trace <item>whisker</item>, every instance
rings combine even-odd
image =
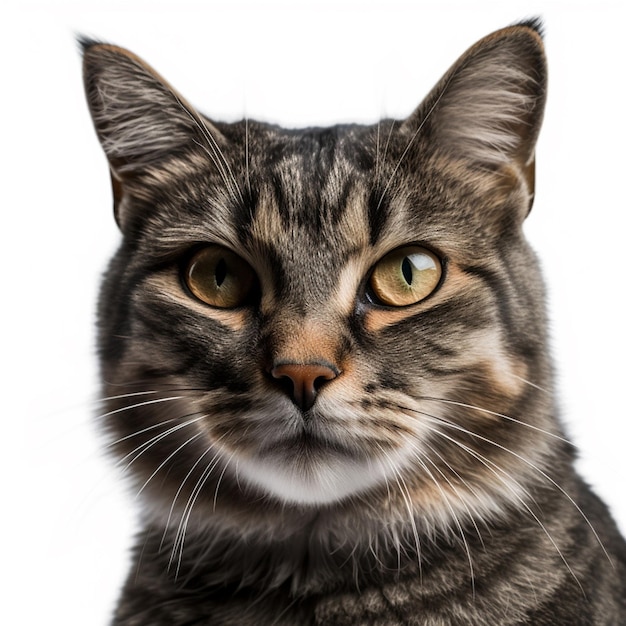
[[[197,500],[202,489],[210,477],[213,471],[225,453],[217,453],[205,469],[193,489],[190,495],[182,515],[178,530],[174,542],[172,553],[172,558],[178,551],[178,557],[175,577],[178,578],[182,561],[183,550],[187,530],[192,510]],[[171,567],[172,560],[167,568]]]
[[[379,168],[380,168],[379,160],[380,156],[380,138],[381,124],[381,120],[379,120],[377,125],[376,144],[375,164],[374,177],[374,181],[375,185],[378,185],[380,174]]]
[[[506,483],[501,479],[504,475],[512,484],[516,486],[523,495],[530,501],[537,505],[535,498],[532,495],[518,480],[492,460],[440,430],[436,428],[430,428],[431,432],[449,441],[469,454],[483,465],[498,477],[500,481],[517,500],[521,496],[512,488],[511,484]],[[437,424],[448,425],[444,422],[435,416],[423,413],[422,415]],[[496,472],[500,472],[499,476]]]
[[[163,390],[150,390],[146,391],[132,392],[116,395],[106,396],[102,396],[95,394],[91,397],[87,398],[83,401],[72,406],[68,406],[63,410],[72,410],[81,409],[85,407],[94,407],[98,408],[102,405],[110,401],[118,400],[142,396],[157,394],[163,392]],[[96,415],[88,419],[100,419],[100,416]]]
[[[527,465],[547,480],[563,494],[576,509],[585,521],[611,564],[613,564],[607,552],[590,522],[580,508],[561,486],[534,464],[517,453],[489,439],[445,419],[419,410],[406,407],[402,407],[403,409],[420,414],[438,423],[477,438],[512,455]],[[525,493],[529,495],[527,490],[522,487],[520,483],[491,460],[453,438],[438,430],[432,428],[433,432],[460,447],[473,456],[489,469],[499,478],[498,472],[505,475]],[[584,595],[584,589],[556,543],[541,521],[524,500],[513,490],[509,489],[512,494],[533,518],[544,532],[568,570],[581,589]],[[498,473],[492,468],[496,467]]]
[[[186,396],[182,396],[172,396],[164,398],[160,398],[130,405],[106,412],[106,413],[99,415],[94,418],[97,420],[101,420],[105,418],[116,414],[146,406],[171,401],[183,399]]]
[[[415,510],[410,496],[410,492],[402,475],[389,455],[379,443],[377,446],[386,458],[400,492],[402,498],[410,521],[414,539],[418,562],[418,566],[421,579],[422,573],[421,541],[415,520]],[[398,552],[398,557],[400,561],[400,555]]]
[[[235,187],[233,187],[233,183],[228,180],[228,176],[223,167],[213,153],[210,148],[195,140],[192,141],[206,153],[216,167],[230,195],[234,199],[236,199],[235,188],[236,188],[242,204],[244,203],[243,197],[237,183],[233,180]],[[232,172],[230,174],[232,177]]]
[[[245,121],[245,158],[246,178],[246,182],[249,196],[253,195],[252,194],[251,190],[250,175],[250,165],[249,142],[249,120],[246,114]]]
[[[561,441],[571,446],[575,447],[573,443],[567,439],[559,435],[505,414],[499,413],[479,406],[451,400],[435,397],[421,396],[420,400],[439,402],[460,407],[474,410],[521,425],[545,435]]]
[[[424,453],[415,455],[415,459],[429,476],[432,482],[439,491],[449,511],[460,534],[461,540],[464,546],[468,561],[473,598],[475,595],[475,579],[473,563],[469,546],[459,518],[446,493],[421,457]],[[423,456],[433,465],[446,481],[454,490],[462,501],[457,491],[440,469],[425,455]],[[473,519],[471,514],[468,509],[469,516]]]
[[[165,524],[164,530],[158,550],[162,550],[166,539],[177,501],[186,483],[196,469],[209,452],[215,448],[222,439],[232,433],[232,428],[209,445],[196,461],[184,477],[175,494],[170,507],[167,520]],[[181,516],[177,532],[176,532],[172,548],[168,569],[172,566],[176,554],[179,536],[181,529],[190,500],[206,472],[207,468],[204,469],[191,494]],[[182,556],[182,547],[181,545],[178,566],[179,569]],[[214,457],[208,467],[211,468],[211,465],[219,455],[218,452]]]
[[[192,114],[190,110],[183,104],[176,94],[173,94],[176,99],[178,104],[183,111],[196,126],[207,143],[207,146],[203,146],[199,143],[194,141],[194,143],[203,149],[212,161],[218,170],[223,181],[232,197],[235,198],[234,190],[236,190],[242,203],[244,202],[243,196],[228,162],[223,153],[219,145],[208,128],[204,120]]]
[[[201,415],[172,427],[141,444],[128,453],[121,459],[117,462],[116,466],[120,466],[130,457],[135,455],[126,465],[122,471],[127,472],[130,466],[134,463],[148,450],[161,441],[175,432],[199,421],[205,419],[205,415]]]
[[[573,499],[556,481],[540,468],[524,457],[512,450],[496,442],[442,418],[426,414],[429,417],[439,420],[449,426],[479,439],[510,454],[524,463],[539,474],[559,491],[576,509],[588,526],[605,555],[611,565],[614,566],[613,562],[598,535],[595,529],[586,515],[579,506]]]
[[[466,510],[470,520],[482,545],[484,546],[481,533],[474,517],[466,501],[459,492],[456,487],[433,461],[426,455],[424,455],[426,460],[432,464],[435,469],[439,472],[448,484],[454,491]],[[423,442],[423,445],[426,445],[430,452],[437,456],[437,457],[472,495],[478,500],[479,496],[474,489],[450,464],[436,449],[427,442]]]
[[[550,392],[544,388],[520,376],[510,373],[511,376],[538,390],[543,392],[547,394],[551,393]]]
[[[106,444],[106,448],[111,448],[116,446],[122,442],[138,436],[145,433],[156,429],[169,423],[178,421],[178,418],[172,418],[156,423],[127,435],[123,437],[117,439]]]
[[[189,444],[201,436],[202,436],[202,433],[197,433],[186,440],[163,461],[144,483],[137,493],[135,497],[136,499],[141,494],[148,484],[161,469],[181,450]]]
[[[507,487],[513,496],[521,505],[539,526],[555,549],[559,557],[581,590],[584,596],[584,590],[578,578],[574,572],[557,544],[548,530],[538,517],[524,500],[515,491],[510,489],[502,480],[499,472],[503,474],[519,486],[521,486],[518,481],[511,477],[510,474],[488,459],[452,437],[446,436],[444,433],[438,432],[439,435],[445,438],[463,449],[480,461]]]
[[[422,129],[432,114],[442,98],[447,91],[449,85],[457,72],[453,72],[443,87],[441,92],[429,109],[417,128],[411,137],[392,172],[382,193],[379,199],[378,208],[381,206],[384,198],[403,161],[417,137],[421,133]]]
[[[179,496],[188,480],[202,460],[213,448],[215,444],[211,444],[200,456],[193,465],[184,478],[178,488],[175,494],[169,511],[167,520],[165,524],[164,532],[159,546],[159,550],[162,550],[167,534],[173,514],[175,506]]]
[[[383,164],[385,163],[387,156],[388,150],[391,140],[396,122],[395,120],[391,120],[390,129],[388,134],[383,152],[382,157],[379,162],[377,161],[379,167],[378,176],[376,180],[377,189],[380,184],[380,178],[382,171]],[[378,209],[381,206],[383,197],[385,192],[384,192],[379,200]],[[380,122],[379,120],[378,130],[379,140],[380,136]],[[377,157],[378,155],[378,142],[377,144]]]
[[[177,382],[169,382],[165,380],[159,380],[159,389],[150,389],[109,396],[102,396],[94,399],[94,402],[103,402],[137,396],[156,394],[162,394],[166,392],[185,393],[204,393],[208,390],[205,388],[186,386],[181,385]],[[119,384],[108,382],[105,385],[113,387],[124,387],[126,388],[142,386],[146,384],[154,384],[154,380],[149,378],[144,379],[130,380]]]
[[[162,393],[162,390],[146,390],[148,391],[132,392],[123,394],[108,396],[99,397],[93,400],[96,403],[104,403],[113,400],[123,399],[127,398],[140,396],[145,395],[149,395],[158,393]]]
[[[224,465],[224,467],[219,477],[216,485],[215,490],[213,501],[213,511],[215,512],[217,504],[217,500],[219,488],[221,484],[222,480],[230,462],[234,456],[232,453],[228,461]]]

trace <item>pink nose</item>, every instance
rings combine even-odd
[[[319,390],[323,385],[337,377],[339,372],[332,366],[319,363],[291,363],[287,362],[274,366],[271,370],[272,377],[283,383],[285,391],[296,405],[304,411],[308,410],[313,406]]]

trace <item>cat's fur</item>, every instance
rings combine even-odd
[[[291,131],[252,121],[224,124],[203,117],[135,55],[114,46],[83,41],[86,91],[96,129],[111,166],[116,218],[124,237],[104,280],[99,313],[99,340],[107,430],[114,450],[142,493],[142,525],[133,565],[113,621],[119,626],[376,624],[467,625],[626,625],[626,546],[606,509],[573,470],[574,454],[557,421],[541,276],[521,230],[534,192],[534,146],[541,123],[546,90],[546,67],[538,23],[529,21],[491,34],[466,52],[407,120]],[[409,243],[426,247],[440,258],[444,276],[432,295],[411,306],[384,306],[371,295],[370,271],[388,252]],[[184,273],[191,254],[203,245],[216,243],[237,253],[254,269],[257,283],[248,300],[233,308],[216,308],[199,301],[185,285]],[[331,369],[312,406],[300,408],[291,388],[271,372],[285,362]]]

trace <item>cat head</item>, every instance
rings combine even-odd
[[[99,344],[112,444],[145,493],[182,515],[188,506],[329,508],[365,498],[405,512],[408,501],[427,520],[497,513],[505,501],[517,505],[533,467],[542,464],[554,442],[543,432],[552,428],[550,398],[537,387],[550,387],[541,277],[521,230],[534,195],[534,149],[543,114],[547,71],[538,24],[530,22],[503,29],[474,44],[452,67],[408,119],[373,124],[287,130],[250,120],[228,124],[207,119],[139,58],[113,45],[83,42],[86,93],[95,128],[110,164],[116,217],[123,241],[106,275],[99,309]]]

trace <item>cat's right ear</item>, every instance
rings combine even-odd
[[[186,147],[224,141],[221,134],[186,102],[173,88],[142,60],[127,50],[115,46],[86,39],[79,39],[83,54],[83,76],[88,105],[98,137],[110,164],[116,220],[124,232],[125,218],[124,212],[125,198],[137,177],[152,171],[167,170],[168,162],[182,154]]]
[[[427,137],[438,150],[454,158],[468,161],[476,168],[499,169],[506,168],[517,175],[517,179],[525,182],[528,195],[528,203],[523,216],[529,211],[534,193],[534,150],[544,112],[547,83],[547,67],[541,33],[541,21],[534,19],[502,29],[482,39],[469,49],[447,72],[416,111],[403,123],[402,128],[410,138],[409,146],[417,136]]]

